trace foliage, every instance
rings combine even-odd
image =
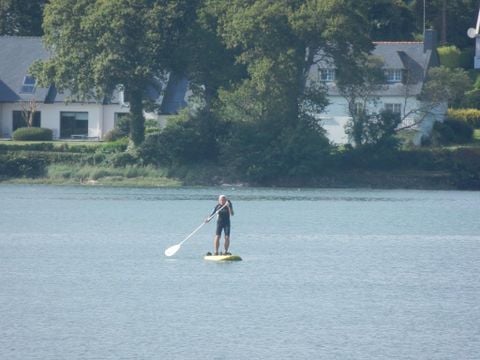
[[[139,157],[147,164],[152,164],[174,166],[182,164],[191,164],[199,162],[204,162],[215,161],[218,153],[217,140],[221,135],[223,124],[214,118],[211,113],[206,110],[200,112],[195,116],[189,116],[185,119],[178,118],[176,121],[172,121],[167,127],[160,132],[149,134],[146,138],[145,142],[139,148]]]
[[[480,110],[478,109],[453,109],[449,108],[447,113],[447,117],[452,120],[461,121],[463,121],[475,128],[480,128]]]
[[[124,167],[137,164],[139,161],[137,157],[129,152],[120,152],[118,153],[112,154],[108,159],[109,162],[112,166],[117,167]]]
[[[144,102],[148,100],[147,89],[155,85],[154,80],[159,79],[177,59],[171,57],[187,26],[193,20],[195,3],[185,0],[166,0],[160,1],[138,0],[111,0],[99,1],[81,0],[73,2],[69,0],[53,0],[46,6],[44,19],[45,43],[53,56],[49,59],[35,64],[31,70],[41,85],[53,83],[61,90],[68,89],[76,96],[83,99],[87,98],[108,99],[119,86],[126,91],[131,113],[130,135],[134,145],[138,145],[144,140]]]
[[[425,14],[426,18],[426,23],[425,25],[427,29],[431,28],[435,29],[440,33],[440,44],[453,44],[462,49],[471,45],[470,39],[465,35],[468,28],[474,26],[476,17],[478,13],[478,0],[458,0],[454,1],[440,0],[412,0],[414,1],[403,0],[403,2],[408,4],[414,13],[416,19],[417,31],[421,34],[423,31],[424,5],[427,10]]]
[[[25,177],[32,178],[44,176],[46,172],[46,167],[48,163],[45,159],[37,156],[26,156],[23,154],[8,153],[10,154],[0,154],[0,177],[9,178],[18,178]]]
[[[12,136],[14,140],[29,141],[51,141],[53,137],[53,133],[51,129],[31,127],[25,127],[23,128],[19,128],[13,132]]]
[[[131,116],[128,114],[119,118],[115,125],[115,127],[104,135],[103,140],[109,142],[116,141],[123,138],[127,137],[129,135],[130,131]]]
[[[0,35],[31,36],[42,36],[42,14],[45,4],[49,0],[0,0]]]
[[[355,117],[356,121],[347,123],[346,132],[354,141],[357,147],[363,147],[391,149],[395,149],[399,144],[399,140],[395,137],[397,128],[401,121],[401,118],[399,114],[388,111],[383,111],[379,114],[367,114],[363,112],[359,114]]]
[[[322,108],[326,105],[325,97],[314,87],[308,92],[307,77],[311,67],[318,60],[316,56],[320,49],[340,67],[350,66],[350,60],[362,52],[371,49],[372,45],[366,34],[368,26],[365,20],[363,6],[355,6],[351,0],[327,1],[320,1],[309,0],[298,2],[283,0],[274,2],[265,0],[221,2],[212,0],[207,3],[211,5],[218,20],[218,31],[227,47],[235,52],[237,62],[245,66],[247,77],[222,93],[220,97],[220,114],[228,116],[228,120],[264,122],[274,127],[294,126],[303,115],[305,105]]]
[[[378,114],[367,115],[368,105],[376,103],[377,97],[375,94],[382,90],[385,86],[385,77],[383,67],[383,60],[379,58],[363,54],[357,58],[352,67],[346,67],[338,70],[336,83],[340,94],[346,99],[348,106],[348,111],[351,119],[347,125],[347,131],[355,145],[360,146],[368,141],[363,137],[369,137],[369,135],[364,133],[368,128],[368,124],[377,122]]]
[[[115,185],[120,184],[159,186],[178,185],[178,182],[166,178],[166,174],[165,170],[155,168],[151,166],[137,166],[131,165],[123,167],[99,166],[84,165],[80,166],[74,166],[66,164],[53,164],[48,167],[48,177],[51,182],[56,183],[86,183],[99,181],[103,184]]]
[[[450,69],[459,68],[461,63],[461,52],[456,46],[452,45],[448,46],[444,46],[436,48],[440,58],[440,64]]]
[[[428,77],[421,94],[420,98],[432,107],[443,103],[455,105],[461,102],[465,89],[470,86],[471,82],[465,70],[457,68],[451,69],[444,66],[431,68],[428,73]]]
[[[414,14],[412,10],[408,5],[409,2],[398,0],[378,0],[368,2],[368,18],[370,25],[370,35],[373,40],[378,41],[403,41],[412,39],[414,33],[417,31]]]
[[[462,144],[467,143],[472,141],[474,129],[471,125],[464,121],[458,120],[454,120],[448,118],[442,122],[437,122],[434,124],[433,131],[431,136],[431,140],[434,145],[439,145]]]
[[[259,123],[236,123],[231,129],[230,135],[222,142],[220,161],[226,170],[225,176],[230,176],[242,178],[261,184],[280,178],[308,177],[320,173],[330,150],[330,146],[323,130],[314,123],[308,119],[302,119],[297,125],[278,129],[271,129],[267,131],[268,124]]]

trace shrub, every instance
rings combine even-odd
[[[111,164],[115,167],[124,167],[128,165],[132,165],[137,164],[138,160],[135,156],[128,152],[120,152],[122,153],[117,153],[110,155],[109,159]]]
[[[453,46],[443,46],[438,48],[437,51],[439,55],[441,65],[442,65],[451,69],[460,67],[461,63],[461,52],[456,46],[452,45]]]
[[[130,132],[130,118],[131,118],[130,114],[126,114],[120,117],[115,125],[114,129],[111,130],[104,135],[103,140],[108,141],[115,141],[128,136]]]
[[[108,142],[112,142],[120,139],[126,136],[125,135],[120,129],[114,128],[106,133],[103,137],[103,140]]]
[[[115,141],[103,144],[101,146],[99,150],[103,153],[113,153],[122,152],[126,150],[128,146],[129,140],[128,138],[124,137]]]
[[[465,143],[472,141],[473,137],[473,127],[467,123],[463,121],[447,119],[443,122],[436,122],[433,129],[432,136],[432,141],[434,145],[460,144]]]
[[[448,119],[456,121],[462,121],[467,123],[473,127],[476,128],[480,128],[480,110],[476,109],[448,109],[447,115]]]
[[[27,156],[15,154],[8,154],[0,156],[0,176],[7,177],[27,177],[31,178],[44,176],[46,173],[46,167],[49,162],[44,159],[39,157],[31,156]]]
[[[51,129],[31,127],[32,128],[18,128],[13,134],[13,139],[19,141],[17,140],[28,141],[51,141],[53,138],[53,133]]]
[[[213,120],[213,115],[206,112],[201,112],[192,118],[179,119],[170,123],[160,132],[151,133],[147,135],[145,140],[139,148],[139,155],[145,164],[176,166],[183,164],[190,164],[202,162],[214,161],[218,154],[218,144],[217,140],[221,135],[223,131],[221,122]]]

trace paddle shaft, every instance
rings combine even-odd
[[[165,256],[170,256],[174,254],[180,249],[181,245],[191,237],[197,232],[208,222],[216,215],[226,206],[229,205],[227,201],[223,206],[210,216],[200,225],[182,241],[176,245],[169,247],[165,252]],[[169,249],[171,253],[169,255]]]

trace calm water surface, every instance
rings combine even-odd
[[[133,189],[0,185],[0,359],[326,359],[480,359],[480,192],[337,190],[303,190],[230,188]],[[202,254],[212,250],[213,223],[208,224],[184,244],[174,258],[164,258],[163,251],[169,246],[178,243],[199,225],[212,209],[220,192],[232,198],[236,213],[232,223],[232,252],[240,254],[245,261],[237,263],[211,263],[203,261]]]

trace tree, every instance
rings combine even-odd
[[[52,55],[47,61],[36,63],[32,71],[42,85],[53,83],[60,90],[70,90],[77,99],[95,98],[100,101],[111,96],[114,91],[120,88],[125,91],[130,107],[131,118],[130,137],[134,145],[138,145],[144,140],[144,124],[143,109],[148,100],[147,89],[152,86],[156,86],[157,81],[168,72],[175,60],[172,56],[184,33],[184,30],[194,17],[195,2],[184,0],[102,0],[98,1],[84,0],[53,0],[46,6],[44,23],[45,35],[44,40]]]
[[[213,111],[212,107],[218,99],[219,90],[223,88],[228,88],[234,83],[245,77],[245,66],[236,62],[235,56],[237,55],[233,49],[228,49],[222,41],[221,37],[217,31],[219,19],[213,8],[209,5],[209,0],[200,0],[198,5],[196,21],[189,25],[187,34],[184,40],[175,50],[175,57],[178,59],[183,59],[183,63],[175,62],[175,70],[179,72],[185,73],[190,83],[190,87],[193,91],[203,103],[206,111]]]
[[[450,105],[461,102],[466,89],[469,90],[471,87],[471,81],[466,71],[460,68],[448,68],[444,66],[429,69],[427,80],[422,91],[420,98],[425,104],[427,111],[445,103]]]
[[[42,15],[44,7],[48,0],[0,0],[0,35],[34,36],[40,36],[43,34],[42,27]]]
[[[346,99],[348,106],[348,111],[351,119],[348,124],[347,129],[347,133],[356,146],[360,146],[370,141],[365,140],[370,137],[369,124],[372,123],[374,127],[383,119],[376,114],[370,114],[368,110],[370,105],[376,105],[378,99],[378,95],[385,87],[385,77],[383,67],[383,60],[377,57],[361,54],[354,63],[355,66],[339,68],[337,72],[337,79],[336,83],[340,94]]]
[[[368,14],[368,18],[370,25],[370,30],[371,38],[376,41],[403,41],[412,39],[414,34],[417,30],[415,22],[415,15],[413,11],[404,0],[380,0],[371,2],[370,3],[367,10]]]
[[[479,5],[478,0],[457,0],[453,1],[441,0],[416,0],[410,5],[414,12],[417,20],[417,27],[419,32],[423,33],[424,2],[425,8],[426,27],[435,29],[440,33],[440,44],[453,44],[462,49],[471,46],[470,40],[466,35],[468,27],[474,27]]]
[[[38,109],[38,105],[35,98],[32,98],[32,99],[24,101],[21,102],[22,116],[23,119],[28,128],[33,127],[35,115],[37,113]]]
[[[248,97],[244,99],[256,109],[256,121],[268,121],[273,126],[293,125],[300,119],[304,118],[304,103],[317,104],[321,107],[325,105],[324,97],[308,90],[308,76],[312,65],[320,59],[318,55],[321,49],[324,55],[332,58],[340,66],[349,66],[350,60],[362,51],[370,50],[372,45],[366,34],[368,26],[363,13],[364,8],[349,0],[326,1],[312,0],[299,1],[287,0],[276,1],[260,0],[253,1],[235,0],[227,3],[219,0],[209,0],[209,6],[215,10],[219,20],[218,31],[227,47],[236,51],[238,63],[245,64],[248,77],[236,85],[233,91]],[[245,113],[246,118],[251,114]]]

